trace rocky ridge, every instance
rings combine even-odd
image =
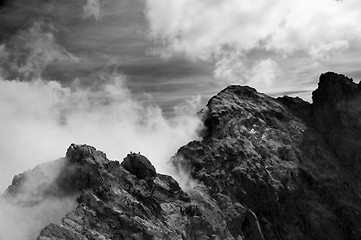
[[[49,168],[60,169],[55,179],[44,185],[32,195],[31,203],[35,204],[44,196],[57,197],[76,196],[78,205],[76,209],[65,216],[61,224],[51,224],[42,230],[37,240],[156,239],[324,239],[361,239],[361,180],[358,174],[360,168],[361,124],[361,86],[345,76],[332,73],[321,74],[318,89],[313,92],[313,103],[309,104],[298,98],[283,97],[275,99],[261,93],[250,87],[230,86],[209,100],[203,115],[205,128],[202,134],[202,140],[192,142],[180,148],[171,161],[177,170],[189,172],[197,185],[185,193],[172,177],[159,174],[147,158],[139,154],[129,154],[122,163],[108,160],[105,154],[90,146],[71,144],[65,158],[45,164]],[[16,177],[4,196],[16,196],[27,178],[37,169]]]

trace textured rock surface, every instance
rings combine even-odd
[[[319,87],[313,94],[314,103],[311,105],[298,98],[285,97],[277,99],[271,98],[248,87],[230,86],[209,101],[205,113],[205,129],[203,141],[194,141],[181,148],[173,160],[174,165],[180,168],[187,168],[195,179],[206,184],[212,198],[222,193],[254,213],[265,239],[361,239],[361,191],[360,178],[357,173],[361,166],[360,157],[361,137],[360,133],[361,96],[359,86],[346,77],[332,73],[321,75]],[[243,230],[244,237],[249,239]],[[243,224],[239,224],[241,230]]]
[[[361,168],[360,158],[361,140],[361,100],[360,85],[341,75],[326,73],[321,76],[318,89],[313,93],[314,104],[310,104],[298,98],[285,97],[276,99],[264,95],[249,87],[229,86],[211,99],[203,113],[205,127],[202,140],[191,142],[181,148],[171,160],[177,170],[189,172],[197,185],[185,193],[172,177],[158,174],[147,158],[139,154],[129,154],[122,163],[108,160],[105,154],[87,145],[70,145],[65,158],[41,166],[59,171],[54,181],[44,181],[40,190],[31,195],[34,200],[44,195],[56,197],[77,196],[78,207],[66,215],[60,225],[51,224],[43,229],[38,240],[58,240],[62,239],[83,240],[132,239],[260,239],[311,239],[361,239],[361,179],[358,173]],[[28,176],[39,173],[38,167],[31,172],[16,176],[6,195],[16,195]]]
[[[154,168],[147,158],[139,154],[129,154],[120,165],[117,161],[109,161],[104,154],[89,146],[83,145],[71,145],[67,152],[66,163],[57,181],[60,187],[66,189],[68,193],[80,192],[77,210],[67,214],[60,225],[51,224],[43,229],[38,240],[72,239],[234,239],[226,223],[226,219],[236,219],[241,222],[249,221],[248,231],[256,231],[260,232],[254,215],[241,206],[235,205],[227,196],[219,195],[218,197],[224,205],[220,206],[217,201],[209,196],[207,187],[200,185],[193,189],[187,194],[182,191],[178,184],[172,177],[156,173]],[[228,211],[228,216],[224,215],[222,211]],[[239,231],[236,225],[234,231]]]
[[[313,118],[316,125],[325,138],[327,143],[333,148],[336,154],[342,161],[344,166],[357,177],[361,180],[359,173],[361,169],[361,97],[361,85],[355,83],[350,79],[346,77],[332,73],[321,74],[318,90],[313,92],[313,100],[314,104]]]
[[[156,170],[154,167],[147,158],[139,154],[132,153],[127,155],[127,156],[124,160],[121,165],[127,170],[131,173],[137,176],[138,178],[143,179],[152,178],[156,176]]]

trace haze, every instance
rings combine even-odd
[[[72,142],[90,144],[108,153],[110,159],[122,159],[130,150],[146,154],[161,172],[170,172],[167,160],[179,147],[196,138],[200,123],[194,116],[206,103],[211,96],[230,84],[249,85],[273,96],[286,94],[311,100],[311,89],[315,89],[319,73],[331,70],[356,78],[360,77],[361,2],[354,0],[335,1],[331,0],[271,0],[252,1],[248,0],[207,1],[203,0],[86,0],[47,1],[36,0],[0,1],[0,136],[0,188],[4,190],[15,174],[32,168],[37,164],[64,156],[66,149]]]

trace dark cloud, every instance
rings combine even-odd
[[[160,99],[159,94],[172,92],[171,93],[178,96],[177,101],[179,102],[205,91],[210,92],[213,84],[204,84],[204,82],[213,82],[212,65],[204,61],[190,61],[185,58],[173,57],[169,59],[164,59],[153,53],[154,43],[148,36],[148,23],[144,14],[145,8],[145,2],[141,0],[91,0],[85,1],[72,0],[60,1],[50,0],[46,1],[14,0],[0,15],[0,28],[5,29],[0,33],[9,56],[2,61],[3,69],[2,73],[9,79],[20,78],[24,81],[37,75],[44,79],[60,81],[64,86],[72,86],[75,80],[77,85],[85,87],[93,85],[98,80],[101,73],[123,73],[127,75],[129,80],[127,84],[134,94],[146,92],[157,96],[153,99]],[[19,66],[26,65],[21,62],[29,62],[29,52],[36,52],[40,58],[40,50],[28,49],[34,44],[27,44],[23,41],[19,41],[21,32],[29,32],[35,23],[40,23],[50,28],[38,35],[46,38],[48,33],[53,36],[53,49],[57,49],[58,56],[48,57],[48,61],[32,65],[39,66],[36,74],[32,73],[25,76],[24,72],[19,72]],[[166,107],[175,102],[167,103],[163,97],[162,102],[158,102],[168,116],[173,109]],[[50,49],[44,48],[44,53],[48,53]]]
[[[8,0],[0,0],[0,10],[2,8],[7,4]]]

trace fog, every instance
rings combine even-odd
[[[195,114],[204,106],[207,99],[229,84],[247,84],[275,96],[287,92],[294,92],[309,100],[311,91],[317,85],[317,77],[321,72],[332,70],[352,76],[361,76],[359,65],[361,53],[360,3],[356,0],[341,1],[327,0],[261,1],[235,0],[224,1],[182,0],[79,0],[49,1],[15,0],[1,2],[0,13],[0,190],[4,191],[11,182],[14,175],[33,168],[38,164],[63,157],[70,143],[89,144],[106,153],[109,159],[121,161],[130,151],[139,152],[149,158],[159,172],[173,175],[185,190],[195,184],[186,171],[182,171],[177,175],[169,164],[169,158],[183,145],[197,138],[201,125]],[[33,207],[14,205],[17,199],[0,203],[0,240],[22,240],[34,238],[43,226],[51,222],[59,222],[65,214],[76,206],[73,197],[64,199],[45,198]],[[21,198],[29,198],[28,190],[24,191]],[[12,226],[18,226],[16,232]]]
[[[5,4],[0,12],[1,24],[4,30],[0,33],[3,40],[0,46],[0,133],[2,137],[0,141],[0,166],[1,176],[0,189],[5,189],[15,174],[34,167],[38,163],[55,159],[64,155],[68,146],[73,142],[90,144],[107,153],[109,158],[121,160],[130,151],[140,152],[148,157],[161,173],[169,172],[167,161],[180,146],[197,137],[197,130],[200,121],[193,116],[201,107],[201,97],[197,93],[177,102],[177,94],[167,97],[172,101],[171,118],[165,117],[163,109],[159,105],[159,99],[164,100],[159,92],[154,93],[155,81],[150,77],[135,78],[118,68],[125,62],[132,63],[137,57],[139,63],[153,59],[145,53],[150,41],[135,36],[146,36],[146,26],[138,27],[146,21],[138,14],[143,12],[144,3],[140,1],[68,1],[61,3],[54,1],[15,1]],[[132,49],[134,42],[138,47],[128,54],[123,49]],[[161,90],[167,95],[173,91],[165,88]],[[128,12],[137,14],[132,20]],[[142,86],[133,82],[141,80]]]
[[[124,72],[120,66],[139,60],[140,64],[153,58],[145,53],[148,40],[132,40],[138,34],[145,36],[147,33],[138,33],[139,28],[133,29],[125,21],[120,21],[125,13],[141,3],[132,1],[68,1],[61,3],[54,1],[15,1],[6,3],[0,11],[1,26],[0,63],[0,186],[1,193],[5,190],[16,174],[32,169],[40,163],[49,162],[64,156],[71,143],[91,145],[106,153],[109,159],[121,161],[130,152],[139,152],[147,157],[160,173],[171,174],[181,181],[187,181],[187,175],[176,176],[169,160],[181,146],[198,137],[198,130],[202,127],[199,120],[195,115],[201,108],[201,98],[197,93],[179,101],[179,96],[174,95],[171,117],[166,117],[163,110],[155,99],[161,97],[141,87],[135,90],[134,77]],[[75,196],[58,198],[42,195],[44,185],[49,187],[61,168],[60,164],[54,170],[42,169],[40,175],[27,179],[24,186],[15,198],[2,199],[0,205],[0,240],[21,240],[36,239],[41,229],[52,222],[60,223],[65,214],[76,207]],[[129,54],[124,49],[131,49],[134,44],[140,48]],[[139,77],[135,80],[147,83],[148,78]],[[30,201],[34,204],[23,204]],[[137,11],[144,11],[140,7]]]
[[[200,102],[196,99],[185,103],[174,110],[179,114],[170,121],[164,117],[160,108],[155,105],[145,105],[133,99],[131,93],[124,85],[127,80],[125,75],[104,75],[99,77],[100,81],[89,89],[69,88],[62,87],[58,82],[50,81],[45,82],[39,79],[27,82],[0,80],[0,110],[1,114],[0,125],[0,147],[1,157],[0,166],[1,186],[2,190],[11,183],[12,177],[16,174],[32,168],[40,163],[50,161],[65,155],[66,150],[71,143],[85,143],[105,152],[109,159],[121,161],[130,151],[139,152],[148,157],[159,172],[174,175],[174,172],[168,161],[178,148],[192,140],[197,138],[197,131],[201,126],[199,120],[193,115]],[[57,221],[74,207],[74,200],[64,199],[47,199],[39,205],[32,207],[17,207],[8,202],[0,204],[0,237],[4,239],[29,240],[28,236],[33,235],[35,230],[47,223]],[[181,181],[188,181],[187,177],[182,178],[176,177]],[[34,181],[32,185],[41,184],[41,181]],[[17,226],[16,230],[9,226]],[[27,199],[28,195],[21,197]]]
[[[106,76],[103,83],[94,87],[96,89],[79,89],[73,90],[62,87],[58,82],[45,82],[38,80],[30,82],[8,81],[0,80],[0,110],[2,114],[0,129],[1,134],[0,145],[2,156],[1,167],[2,189],[8,184],[14,174],[33,167],[37,164],[46,161],[52,160],[64,155],[68,146],[72,143],[86,143],[92,145],[105,152],[109,158],[121,160],[131,151],[140,152],[149,158],[160,172],[167,173],[167,161],[176,151],[179,147],[196,137],[196,130],[199,126],[199,121],[191,115],[181,115],[171,120],[166,120],[157,106],[151,105],[145,106],[133,100],[130,93],[124,86],[125,76]]]
[[[4,195],[0,197],[0,239],[20,240],[31,239],[36,239],[42,229],[50,223],[60,223],[65,214],[75,209],[77,205],[76,200],[77,194],[73,195],[66,194],[62,189],[58,187],[56,179],[61,173],[66,159],[58,159],[49,163],[39,165],[33,170],[17,176],[14,180],[14,185],[6,191]]]

